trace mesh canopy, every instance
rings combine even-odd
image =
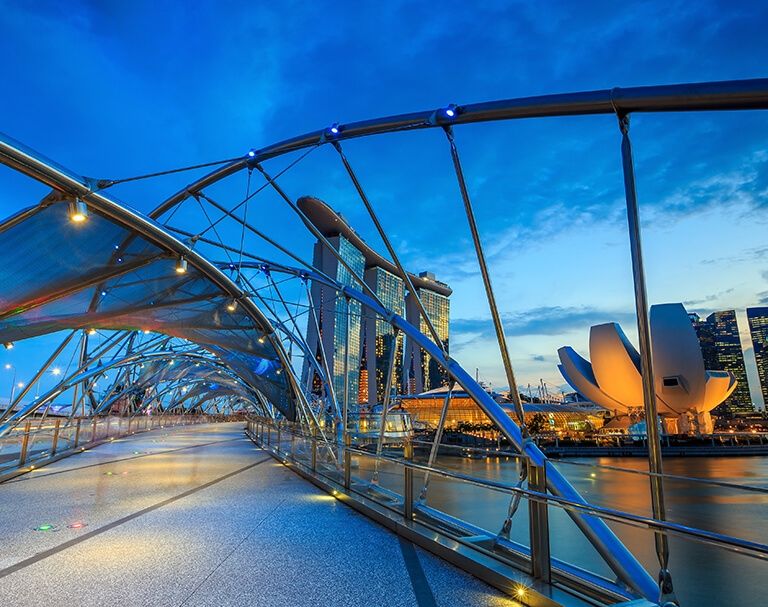
[[[11,342],[68,329],[150,330],[199,344],[218,357],[251,388],[260,392],[280,411],[292,420],[295,416],[294,398],[276,350],[259,325],[240,305],[233,312],[228,309],[229,297],[220,287],[190,264],[185,273],[176,273],[177,258],[145,239],[131,229],[93,210],[86,221],[78,224],[71,222],[63,204],[39,206],[19,223],[9,222],[1,229],[4,241],[0,256],[0,342]],[[187,364],[173,372],[192,372]]]

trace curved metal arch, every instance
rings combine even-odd
[[[76,385],[87,381],[91,381],[108,371],[156,360],[160,361],[189,359],[200,362],[213,367],[219,367],[226,372],[246,389],[243,394],[247,394],[249,386],[241,379],[224,362],[193,353],[174,353],[166,351],[158,352],[140,352],[109,361],[104,365],[88,369],[64,379],[43,395],[7,418],[4,423],[0,425],[0,436],[7,434],[23,420],[50,403],[57,397]]]
[[[237,284],[215,265],[171,234],[150,218],[94,190],[94,180],[75,174],[0,132],[0,161],[68,196],[80,198],[93,208],[117,223],[140,235],[160,248],[184,258],[205,277],[222,290],[225,295],[240,302],[244,310],[270,342],[278,356],[281,365],[285,371],[296,402],[302,401],[303,395],[292,368],[290,360],[275,332],[274,326],[247,294]],[[35,208],[20,213],[9,219],[9,223],[14,224],[24,220]]]
[[[287,139],[250,152],[242,157],[207,174],[171,196],[149,213],[149,217],[155,219],[197,192],[241,170],[282,155],[326,143],[400,131],[441,127],[449,125],[529,118],[590,115],[624,115],[636,112],[661,112],[725,110],[768,109],[768,79],[746,79],[742,80],[638,87],[618,87],[593,91],[525,97],[454,106],[456,115],[449,117],[444,113],[445,107],[336,125],[338,133],[332,133],[325,128]]]

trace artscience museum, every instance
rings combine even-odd
[[[736,387],[736,379],[730,371],[706,370],[698,339],[685,308],[679,303],[651,305],[650,314],[651,342],[655,391],[659,414],[668,433],[711,433],[713,429],[711,410],[726,399]],[[589,342],[590,360],[583,358],[570,346],[561,347],[558,351],[560,362],[559,368],[566,381],[584,397],[619,416],[626,415],[643,415],[643,397],[640,355],[618,324],[612,322],[591,326]]]

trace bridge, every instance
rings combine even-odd
[[[680,588],[670,560],[670,537],[758,561],[768,559],[768,546],[749,539],[669,520],[665,508],[664,473],[658,428],[648,423],[647,507],[634,512],[589,500],[567,469],[547,459],[528,434],[519,395],[511,390],[516,416],[509,416],[448,352],[394,246],[362,182],[345,144],[353,139],[428,130],[445,139],[447,171],[455,177],[508,384],[517,385],[459,149],[460,133],[472,123],[603,114],[616,117],[617,152],[622,162],[647,419],[656,417],[639,216],[629,119],[634,113],[754,110],[768,108],[768,80],[752,80],[596,91],[458,105],[328,127],[209,165],[216,168],[174,193],[146,215],[111,196],[110,190],[129,180],[98,179],[79,175],[6,136],[0,137],[0,162],[51,191],[0,224],[0,341],[9,349],[27,342],[52,344],[27,382],[19,382],[0,418],[4,550],[0,573],[0,594],[10,605],[66,599],[76,604],[379,604],[383,601],[407,604],[667,605],[696,594],[696,582]],[[509,446],[494,455],[510,460],[516,479],[468,474],[456,466],[439,424],[431,444],[421,444],[402,431],[391,399],[397,341],[403,334],[440,366],[448,381],[442,420],[458,387],[472,397]],[[396,272],[419,307],[418,327],[393,311],[336,246],[310,221],[285,184],[317,149],[327,150],[375,227]],[[351,396],[350,350],[359,347],[348,328],[354,317],[386,322],[390,343],[383,402],[378,411],[363,412]],[[254,201],[272,195],[344,270],[345,280],[327,274],[270,235],[270,218],[261,215]],[[333,294],[332,308],[346,329],[340,361],[307,331],[323,332],[312,288],[317,285]],[[467,505],[479,501],[495,505],[496,519],[478,518]],[[566,531],[563,544],[549,530],[555,519]],[[643,529],[643,541],[627,540],[626,529]],[[32,395],[52,373],[56,384]]]

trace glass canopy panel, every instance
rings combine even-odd
[[[202,345],[215,354],[250,386],[260,392],[280,411],[292,420],[295,414],[292,393],[277,352],[262,330],[240,305],[233,311],[227,310],[231,300],[217,285],[190,264],[185,273],[176,273],[176,257],[149,242],[137,233],[94,211],[83,222],[76,224],[69,219],[65,203],[37,207],[21,221],[0,226],[6,246],[0,251],[0,282],[4,287],[0,295],[0,342],[11,342],[68,329],[151,330]]]

